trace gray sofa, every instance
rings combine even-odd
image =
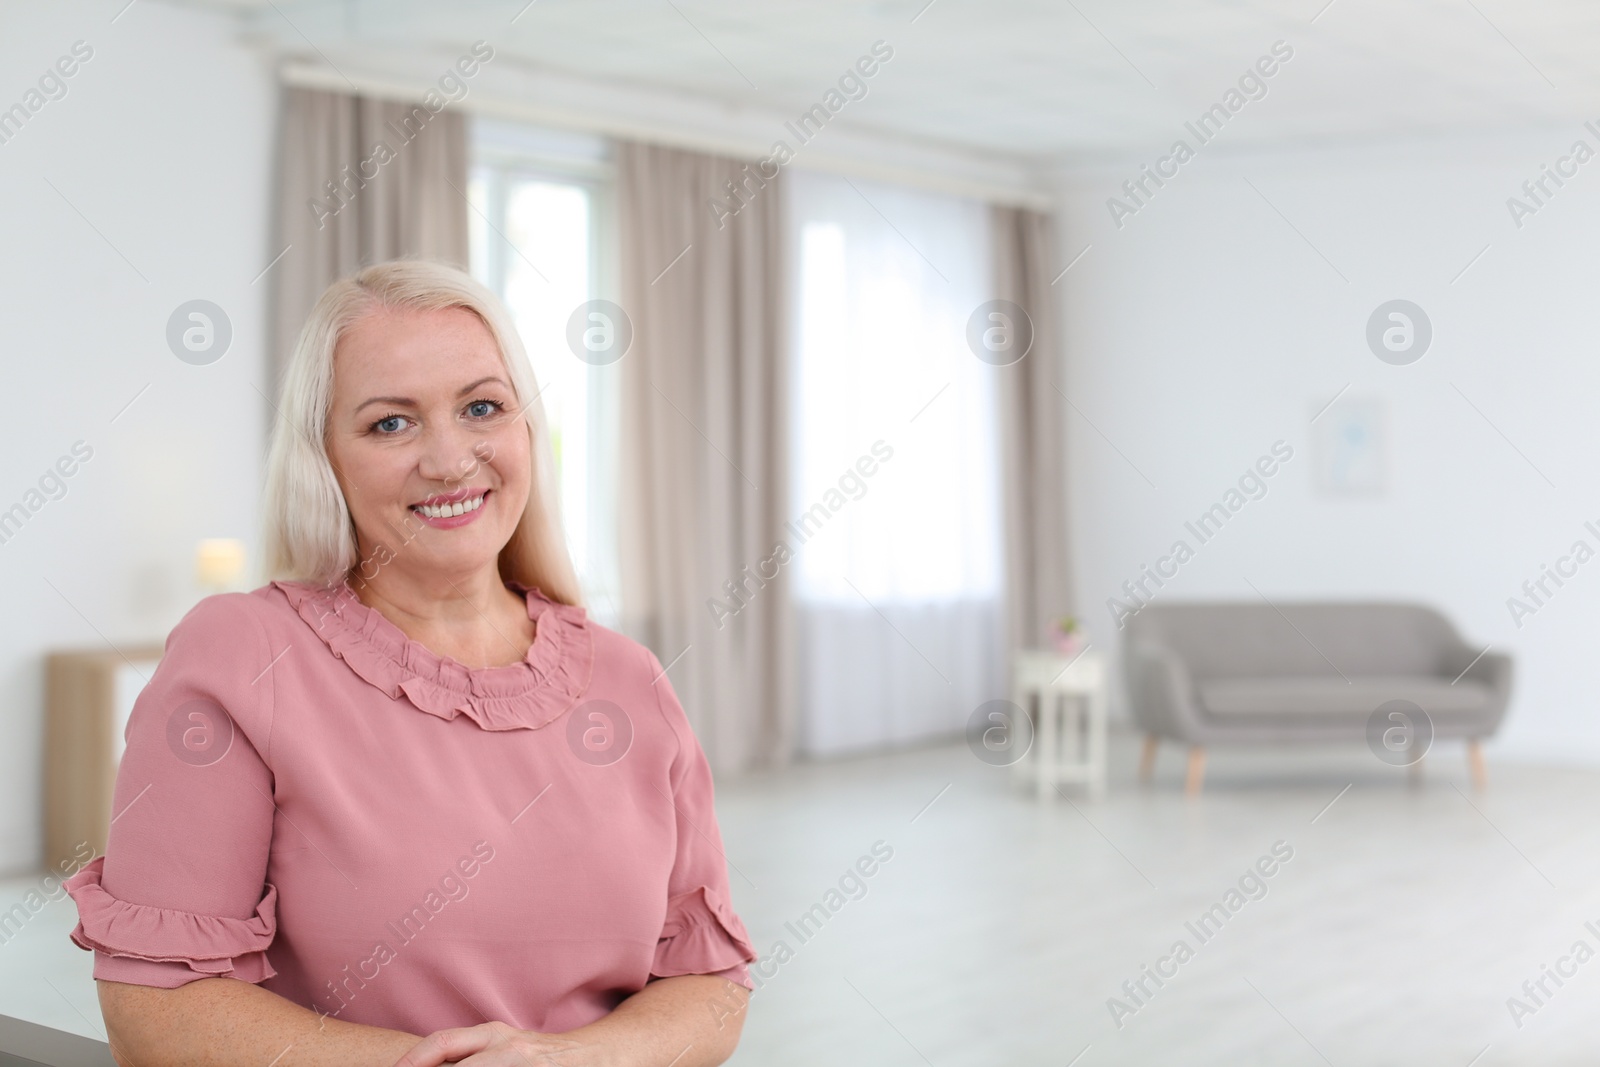
[[[1512,677],[1511,657],[1465,643],[1448,620],[1432,608],[1410,603],[1311,602],[1270,604],[1259,602],[1190,602],[1147,605],[1128,621],[1123,642],[1123,667],[1134,719],[1146,735],[1140,776],[1149,780],[1161,738],[1189,746],[1188,793],[1200,791],[1206,746],[1225,743],[1360,742],[1368,737],[1368,721],[1375,710],[1390,700],[1407,700],[1426,711],[1435,739],[1466,739],[1473,781],[1481,787],[1485,776],[1480,740],[1495,733],[1508,707]]]

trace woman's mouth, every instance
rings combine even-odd
[[[473,522],[481,512],[490,490],[483,489],[457,490],[448,494],[437,494],[410,506],[409,510],[429,525],[438,528],[456,528]]]

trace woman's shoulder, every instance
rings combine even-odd
[[[644,695],[652,702],[659,700],[663,707],[676,704],[676,696],[672,693],[667,676],[667,669],[652,649],[638,640],[618,630],[590,619],[587,625],[593,636],[595,673],[605,671],[608,677],[627,690]]]
[[[169,634],[169,643],[177,635],[207,643],[223,643],[255,636],[267,636],[295,615],[279,582],[271,582],[254,590],[218,593],[203,597],[188,610]]]
[[[658,667],[653,653],[643,644],[631,637],[590,617],[585,624],[592,637],[595,673],[603,671],[616,682],[625,686],[648,689]]]
[[[168,652],[175,646],[214,646],[218,649],[237,646],[240,641],[258,638],[261,627],[258,591],[217,593],[203,597],[189,609],[169,632],[167,639]]]
[[[169,729],[172,715],[203,713],[203,705],[224,710],[226,718],[241,727],[264,756],[275,704],[275,664],[289,645],[284,638],[282,610],[274,604],[268,587],[248,592],[229,592],[205,596],[193,605],[168,632],[161,660],[141,691],[139,702],[148,706],[146,713],[130,721],[130,728]]]
[[[645,644],[605,625],[590,621],[589,627],[594,637],[594,677],[606,677],[606,691],[623,695],[631,706],[653,708],[677,739],[679,747],[694,743],[693,730],[671,682],[669,671],[683,659],[681,655],[666,664]]]
[[[237,671],[256,663],[256,670],[262,670],[294,639],[299,617],[277,582],[250,591],[226,592],[205,596],[190,608],[169,632],[166,640],[164,658],[203,662],[212,666]]]

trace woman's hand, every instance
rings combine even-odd
[[[393,1067],[436,1067],[458,1063],[466,1067],[645,1067],[719,1067],[731,1057],[742,1029],[749,994],[745,986],[714,974],[654,978],[603,1018],[560,1034],[523,1031],[499,1021],[435,1032],[417,1042]]]
[[[436,1031],[426,1037],[396,1063],[394,1067],[440,1067],[445,1064],[459,1063],[468,1067],[600,1067],[605,1063],[603,1050],[591,1041],[574,1040],[566,1036],[519,1030],[503,1022],[492,1021],[477,1026]]]

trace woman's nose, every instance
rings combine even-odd
[[[441,427],[437,423],[423,431],[421,451],[418,462],[419,472],[425,479],[440,481],[457,481],[469,475],[476,465],[476,459],[472,447],[476,439],[468,430],[452,422]]]

